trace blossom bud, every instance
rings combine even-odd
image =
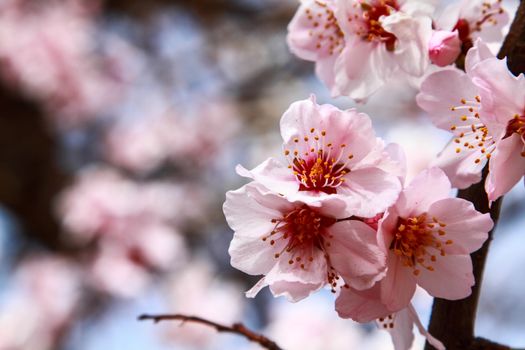
[[[429,56],[432,63],[438,66],[443,67],[453,63],[457,58],[461,51],[461,42],[459,38],[458,31],[434,31],[429,42]]]

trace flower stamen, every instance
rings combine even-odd
[[[447,234],[443,228],[447,225],[436,218],[428,218],[426,213],[406,219],[402,218],[398,219],[397,227],[390,248],[401,260],[403,265],[413,269],[413,273],[416,277],[421,273],[421,269],[425,269],[429,271],[434,271],[434,264],[438,258],[432,251],[438,251],[442,257],[446,255],[443,245],[451,245],[455,242],[449,239],[443,240],[441,238]]]

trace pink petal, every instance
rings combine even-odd
[[[393,233],[397,230],[399,215],[394,205],[386,211],[381,219],[378,224],[378,233],[377,235],[378,239],[378,243],[384,252],[388,252],[390,246],[393,239]]]
[[[515,77],[508,69],[506,64],[506,60],[500,60],[496,58],[490,58],[484,60],[476,65],[472,70],[471,75],[474,83],[481,88],[481,99],[482,105],[481,114],[482,120],[490,129],[493,135],[503,136],[508,122],[515,114],[521,115],[525,108],[525,80],[522,73],[519,77]],[[489,120],[482,119],[486,118]]]
[[[425,79],[421,85],[420,92],[416,98],[417,104],[425,111],[429,114],[434,125],[446,131],[453,131],[457,135],[463,132],[470,130],[471,125],[479,123],[479,119],[474,116],[477,106],[472,113],[464,108],[459,108],[451,110],[452,107],[463,106],[461,99],[475,101],[475,96],[479,95],[479,88],[473,84],[470,77],[461,71],[454,69],[445,69],[431,74]],[[461,118],[464,116],[468,118]]]
[[[389,332],[393,342],[395,350],[405,350],[411,348],[414,339],[413,328],[414,324],[416,325],[420,333],[426,337],[428,342],[438,350],[446,350],[442,343],[427,332],[422,325],[416,312],[411,303],[407,307],[386,318],[377,321],[379,328],[386,330]]]
[[[378,321],[379,328],[383,329],[389,332],[390,336],[391,336],[394,347],[395,350],[406,350],[411,348],[414,338],[413,329],[413,325],[414,325],[412,316],[407,308],[404,308],[389,317],[393,318],[385,318],[383,322]]]
[[[387,273],[385,277],[381,282],[381,299],[388,309],[395,312],[407,307],[416,290],[416,282],[413,274],[411,268],[404,266],[401,260],[392,253],[389,253],[387,259]]]
[[[446,6],[441,14],[436,21],[436,28],[447,30],[452,30],[455,25],[459,19],[461,2],[455,2]]]
[[[353,214],[362,217],[372,217],[379,213],[384,211],[395,202],[401,190],[401,183],[399,179],[395,174],[391,174],[377,168],[372,167],[370,168],[365,168],[352,171],[345,176],[346,182],[338,188],[338,193],[347,196],[346,200],[348,201],[350,207],[356,207],[356,203],[360,203],[360,205]]]
[[[262,237],[270,233],[276,225],[270,221],[283,215],[280,211],[271,206],[266,206],[260,203],[268,200],[268,198],[261,194],[254,185],[246,185],[235,191],[229,191],[226,195],[226,201],[223,208],[227,222],[231,228],[235,231],[234,236],[230,244],[229,251],[231,258],[231,264],[238,269],[247,273],[255,275],[267,273],[275,264],[274,256],[274,251],[279,248],[262,241]],[[273,200],[283,205],[283,200],[277,196],[273,196]]]
[[[326,283],[327,279],[326,275],[327,271],[326,259],[323,252],[315,247],[310,247],[311,251],[307,255],[313,258],[312,262],[306,264],[306,268],[301,268],[299,264],[289,264],[288,262],[292,257],[289,255],[283,254],[274,267],[265,277],[265,282],[270,286],[273,296],[284,296],[291,301],[297,301],[307,296],[323,287]]]
[[[477,39],[473,47],[468,51],[465,60],[465,70],[469,75],[475,65],[486,59],[496,57],[490,50],[486,43],[480,39]]]
[[[438,218],[439,221],[447,225],[441,228],[446,233],[443,237],[444,240],[452,240],[454,244],[446,245],[445,248],[446,254],[469,254],[479,249],[488,237],[488,233],[494,226],[489,214],[482,214],[476,210],[471,202],[458,198],[448,198],[436,202],[432,204],[428,211],[428,216]]]
[[[265,279],[265,277],[264,277],[260,279],[252,288],[245,292],[246,297],[251,298],[255,298],[256,296],[264,287],[268,286],[268,284]]]
[[[367,155],[373,148],[375,144],[375,135],[370,119],[366,114],[360,113],[353,109],[343,111],[331,105],[318,105],[313,98],[293,103],[283,115],[280,122],[280,128],[285,150],[292,152],[297,150],[302,158],[313,147],[318,150],[318,143],[324,144],[323,151],[328,152],[330,147],[325,145],[332,144],[332,149],[341,153],[341,160],[351,167]],[[313,137],[318,136],[321,141],[317,142]],[[324,130],[325,136],[321,135]]]
[[[314,292],[320,289],[325,285],[325,281],[314,283],[291,282],[287,281],[279,281],[270,285],[270,289],[272,293],[275,297],[284,296],[288,301],[293,302],[297,302],[307,297]]]
[[[485,150],[485,153],[482,153],[480,148],[470,149],[457,144],[453,138],[438,155],[436,159],[431,162],[431,166],[436,166],[443,170],[450,180],[453,187],[462,189],[480,181],[482,171],[488,160],[486,156],[494,147],[489,145]],[[467,142],[470,144],[480,142],[476,140],[476,134],[471,133],[466,135],[462,138],[462,142]],[[456,152],[459,148],[460,152]]]
[[[410,316],[417,327],[420,333],[421,334],[426,337],[427,341],[437,350],[445,350],[445,346],[438,340],[435,338],[429,333],[426,330],[422,324],[412,304],[410,304],[407,311],[409,312]]]
[[[385,264],[385,256],[381,249],[377,246],[376,235],[375,231],[363,222],[354,220],[344,220],[336,223],[329,228],[329,232],[333,237],[327,240],[325,247],[331,263],[337,272],[341,275],[345,282],[354,288],[362,290],[370,287],[378,280],[384,276]]]
[[[285,194],[296,193],[299,189],[299,184],[291,170],[274,158],[269,158],[253,169],[249,171],[240,165],[237,165],[236,170],[239,175],[250,178],[260,183],[269,189],[277,193]]]
[[[390,54],[386,49],[384,45],[379,45],[363,40],[359,37],[353,37],[346,42],[345,48],[336,62],[335,68],[336,76],[336,84],[341,94],[349,97],[359,102],[364,101],[381,87],[392,75],[396,68],[395,61],[391,59]]]
[[[525,157],[521,156],[525,146],[523,142],[518,134],[512,134],[512,135],[498,142],[496,149],[493,153],[489,165],[489,173],[485,185],[489,200],[493,201],[510,191],[515,184],[525,175]]]
[[[395,60],[401,69],[412,76],[422,76],[429,64],[428,49],[428,44],[430,40],[432,31],[431,18],[424,16],[413,17],[401,12],[395,12],[384,18],[381,22],[384,29],[397,37],[396,46],[393,54],[391,58]]]
[[[425,170],[418,175],[417,175],[401,194],[396,204],[396,206],[399,216],[406,218],[426,212],[431,205],[436,201],[441,199],[448,198],[451,190],[450,182],[444,172],[440,169],[435,167]]]
[[[472,272],[472,263],[470,255],[452,255],[440,256],[436,251],[437,260],[433,264],[434,271],[429,271],[423,268],[417,278],[417,283],[431,295],[435,297],[451,300],[463,299],[471,294],[471,288],[475,282]]]
[[[325,58],[320,59],[316,62],[315,71],[316,74],[319,78],[330,90],[332,96],[336,96],[340,95],[338,91],[337,85],[335,83],[335,71],[334,69],[336,60],[340,56],[335,54],[329,56]]]
[[[396,143],[392,143],[385,145],[385,142],[380,138],[376,138],[376,144],[374,148],[362,161],[355,165],[354,170],[374,166],[386,172],[397,176],[402,184],[404,183],[406,175],[407,169],[406,155],[402,147]]]
[[[340,294],[336,300],[335,308],[339,316],[343,318],[349,318],[357,322],[363,323],[370,322],[378,318],[383,317],[391,313],[381,301],[380,298],[380,287],[377,282],[372,288],[361,291],[351,288],[342,288]]]

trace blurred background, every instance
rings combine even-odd
[[[200,325],[172,323],[153,324],[135,320],[141,313],[187,313],[227,324],[240,321],[270,337],[285,349],[392,349],[388,335],[371,324],[363,325],[337,318],[330,291],[322,291],[294,305],[272,297],[266,289],[254,299],[246,299],[243,292],[259,279],[237,271],[229,265],[228,246],[233,234],[226,224],[221,209],[225,191],[240,187],[245,181],[234,173],[235,164],[253,167],[268,157],[280,154],[279,118],[291,102],[317,93],[319,103],[331,102],[344,109],[353,105],[345,98],[334,100],[313,74],[313,65],[293,57],[285,46],[286,28],[299,3],[294,0],[165,0],[138,1],[122,0],[0,0],[0,350],[72,350],[259,349],[242,338],[218,333]],[[516,347],[525,347],[525,273],[525,229],[525,191],[521,183],[505,198],[502,215],[489,256],[478,315],[477,334]],[[415,89],[394,81],[359,109],[371,115],[378,135],[401,144],[408,154],[410,176],[422,170],[450,137],[431,126],[414,103]],[[424,323],[428,321],[431,299],[425,292],[418,292],[415,301]],[[517,4],[516,0],[505,3],[512,14]],[[419,336],[413,348],[420,348],[423,341]]]

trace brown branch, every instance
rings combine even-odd
[[[431,319],[429,325],[429,331],[432,335],[441,340],[448,349],[474,350],[491,349],[499,350],[510,349],[506,346],[494,343],[482,338],[475,338],[475,324],[477,307],[481,288],[483,273],[490,244],[499,216],[502,198],[498,199],[489,209],[487,195],[484,188],[484,184],[488,171],[486,166],[481,181],[465,190],[459,191],[458,197],[471,201],[479,212],[490,213],[495,225],[483,247],[471,255],[473,263],[473,271],[476,283],[472,289],[472,293],[467,299],[452,301],[436,298],[433,305]],[[508,57],[507,63],[510,70],[516,75],[525,72],[525,0],[521,2],[509,32],[498,55],[499,58]],[[434,348],[427,342],[425,349],[430,350]]]
[[[0,120],[0,201],[15,217],[22,229],[22,233],[54,250],[64,250],[64,244],[59,240],[60,226],[53,212],[53,204],[57,193],[64,187],[68,180],[68,176],[60,167],[58,160],[58,143],[49,126],[44,112],[37,102],[31,100],[4,83],[0,83],[0,109],[2,113]]]
[[[498,56],[501,59],[507,56],[507,64],[509,68],[515,75],[519,75],[521,73],[525,73],[525,1],[521,1],[515,16],[515,18],[504,41]]]
[[[179,320],[183,322],[192,322],[208,326],[213,328],[218,332],[231,333],[239,335],[251,341],[260,345],[264,348],[270,350],[283,350],[275,342],[260,334],[254,332],[246,327],[241,323],[235,323],[231,326],[226,326],[200,317],[178,314],[149,315],[146,314],[138,316],[138,320],[151,320],[156,323],[162,321],[175,320]]]

